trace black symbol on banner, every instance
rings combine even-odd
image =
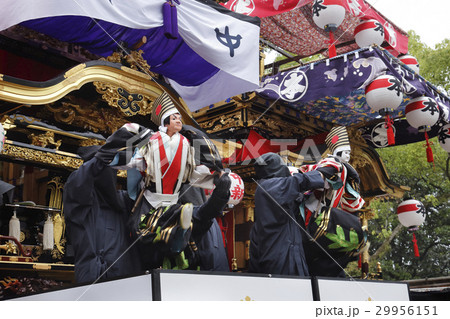
[[[400,96],[401,92],[402,92],[400,84],[400,82],[396,80],[393,80],[393,83],[391,79],[389,79],[388,82],[393,84],[386,89],[393,91],[395,91],[397,96]]]
[[[377,22],[375,23],[376,27],[374,30],[375,31],[380,31],[380,33],[383,37],[384,35],[384,28],[381,23]]]
[[[319,1],[315,1],[313,5],[313,15],[317,16],[321,15],[318,13],[322,10],[327,9],[327,7],[320,4],[324,3],[323,2],[323,0],[317,0]]]
[[[432,101],[429,97],[428,102],[423,102],[423,103],[425,106],[426,107],[422,109],[422,112],[430,112],[432,116],[437,112],[438,113],[439,111],[436,103]]]
[[[240,45],[240,40],[242,39],[241,35],[231,36],[229,33],[229,28],[227,25],[225,28],[225,32],[221,33],[219,29],[215,27],[216,36],[219,42],[230,49],[230,57],[234,57],[234,50],[238,48]],[[225,39],[226,41],[222,40]],[[234,43],[232,42],[235,41]]]

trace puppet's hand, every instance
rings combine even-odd
[[[229,192],[231,185],[231,180],[228,173],[224,173],[219,176],[215,176],[214,183],[216,187],[215,188],[212,195],[218,196],[222,198],[229,197]]]

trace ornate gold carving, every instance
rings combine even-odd
[[[206,130],[208,134],[209,133],[213,133],[218,131],[227,129],[231,127],[239,126],[242,121],[241,113],[236,113],[232,115],[229,114],[220,116],[220,118],[215,120],[212,120],[208,122],[201,123],[202,128]]]
[[[264,116],[260,118],[260,114],[252,113],[249,112],[248,117],[248,121],[249,125],[263,129],[269,131],[274,135],[278,137],[287,137],[291,136],[297,138],[311,135],[310,132],[302,128],[301,128],[300,124],[293,124],[289,122],[284,121],[277,116],[272,115],[272,117]]]
[[[64,251],[66,242],[65,233],[65,224],[64,215],[61,213],[57,213],[53,216],[54,234],[54,241],[55,245],[53,249],[51,254],[54,259],[62,259],[64,255]]]
[[[52,165],[53,166],[73,169],[77,169],[82,163],[81,159],[71,157],[53,153],[45,152],[33,149],[30,149],[9,144],[10,143],[5,143],[2,155],[13,159],[17,159],[17,158],[32,162],[35,162]]]
[[[59,140],[55,141],[53,132],[47,131],[46,133],[42,134],[35,135],[34,133],[29,134],[28,137],[31,141],[31,144],[37,146],[43,147],[45,148],[49,144],[54,145],[56,150],[58,150],[61,145],[62,141],[63,140]]]
[[[150,66],[147,62],[142,56],[143,52],[142,50],[132,50],[128,55],[124,55],[122,51],[120,52],[114,52],[109,56],[105,58],[101,58],[100,60],[105,60],[114,63],[119,63],[127,66],[132,69],[137,71],[141,71],[147,74],[151,77],[154,78],[158,77],[158,75],[150,71]]]
[[[254,222],[254,206],[250,205],[245,207],[245,221],[247,222],[252,221],[250,222]]]
[[[356,143],[360,146],[367,146],[366,140],[362,137],[362,134],[360,130],[356,128],[353,128],[347,127],[348,135],[349,135],[349,139],[351,142],[352,143]]]
[[[93,82],[94,86],[96,87],[96,91],[102,95],[102,99],[106,101],[109,105],[120,110],[122,112],[127,116],[133,116],[137,114],[144,115],[150,114],[152,109],[152,104],[153,100],[146,96],[139,94],[131,94],[123,88],[101,82]]]
[[[371,160],[367,156],[362,150],[361,148],[357,147],[353,147],[351,151],[350,164],[356,169],[361,169],[365,166],[367,165],[371,165]]]
[[[111,133],[115,131],[128,121],[120,116],[120,111],[104,108],[95,107],[84,105],[80,105],[73,103],[63,102],[59,105],[46,105],[45,110],[53,113],[54,119],[59,122],[84,128],[94,132],[104,132]],[[100,121],[97,119],[103,119]]]
[[[105,143],[105,141],[104,140],[92,139],[83,139],[82,141],[81,139],[78,145],[82,147],[98,145],[104,145]]]
[[[5,244],[1,245],[0,246],[0,250],[4,250],[6,254],[12,254],[16,255],[17,253],[17,246],[12,242],[5,242]]]

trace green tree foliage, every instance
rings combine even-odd
[[[439,145],[437,138],[432,139],[435,164],[434,166],[427,162],[425,149],[422,142],[382,149],[378,150],[389,173],[392,182],[412,188],[405,196],[421,201],[425,206],[427,213],[426,220],[416,233],[420,254],[420,258],[414,257],[412,234],[399,223],[396,212],[397,206],[403,200],[379,201],[372,201],[370,207],[375,215],[369,225],[369,241],[371,242],[370,253],[372,257],[371,268],[373,270],[377,261],[381,263],[385,279],[396,280],[446,276],[450,275],[450,261],[448,253],[450,246],[450,181],[445,172],[445,166],[448,155]]]
[[[450,94],[450,39],[446,39],[434,47],[436,48],[430,48],[420,41],[420,37],[413,31],[409,31],[409,53],[418,59],[420,66],[420,75],[440,89],[446,91],[449,96]]]

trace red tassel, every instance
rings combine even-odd
[[[361,269],[362,265],[362,258],[360,253],[358,261],[358,268]]]
[[[329,32],[330,38],[330,42],[329,53],[329,57],[331,58],[336,56],[337,55],[336,50],[335,44],[334,35],[332,31]]]
[[[413,248],[414,246],[414,253],[415,257],[420,257],[419,251],[416,238],[415,235],[415,233],[413,233],[413,238],[412,242],[414,243]]]
[[[430,144],[427,132],[425,132],[426,144],[427,161],[429,162],[433,162],[434,163],[433,153]]]
[[[393,121],[388,114],[387,116],[386,114],[385,125],[386,129],[387,127],[387,135],[388,143],[390,146],[395,145],[395,137],[394,132],[392,127],[393,125]]]

